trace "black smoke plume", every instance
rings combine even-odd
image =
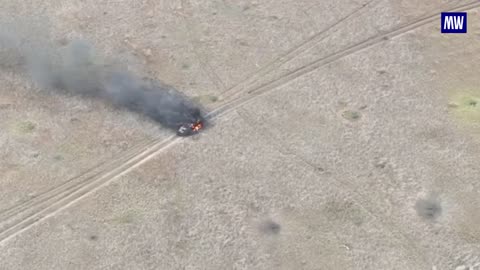
[[[83,41],[77,40],[63,46],[54,45],[46,39],[31,38],[32,34],[23,36],[16,32],[8,30],[10,28],[0,26],[0,69],[17,71],[26,74],[36,84],[43,89],[52,90],[57,93],[65,93],[79,95],[92,98],[100,98],[112,104],[146,116],[166,127],[175,130],[181,125],[187,123],[192,123],[199,119],[203,120],[202,109],[172,87],[155,80],[143,78],[116,64],[109,63],[97,55],[89,44]]]

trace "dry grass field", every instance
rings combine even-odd
[[[0,269],[64,270],[69,269],[306,269],[376,269],[421,270],[480,269],[480,75],[480,18],[478,1],[349,0],[331,1],[293,0],[260,1],[204,0],[7,1],[0,0],[0,23],[26,30],[28,39],[43,39],[57,49],[77,39],[88,41],[100,55],[125,65],[132,73],[168,83],[205,108],[211,117],[212,127],[193,137],[182,138],[143,116],[113,106],[101,100],[53,92],[39,86],[26,75],[7,68],[0,73]],[[464,35],[439,33],[441,11],[468,11],[468,33]]]

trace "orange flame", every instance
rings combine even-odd
[[[196,132],[198,132],[203,126],[202,122],[198,122],[196,123],[192,126],[192,130]]]

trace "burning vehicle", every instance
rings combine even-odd
[[[191,110],[186,110],[187,112],[185,116],[189,116],[184,118],[184,120],[177,125],[177,131],[176,133],[178,136],[185,137],[197,134],[198,133],[203,129],[205,128],[206,124],[206,120],[203,116],[200,109],[196,108]]]
[[[198,105],[194,103],[184,95],[172,87],[155,80],[145,79],[140,80],[127,73],[115,73],[109,78],[105,93],[108,99],[112,100],[116,105],[142,114],[157,122],[163,126],[172,130],[179,136],[185,137],[197,134],[201,129],[205,128],[206,122],[201,109]]]
[[[51,47],[47,44],[38,43],[34,40],[25,40],[27,45],[23,46],[23,38],[14,33],[7,32],[7,34],[0,33],[0,51],[14,49],[13,60],[26,63],[24,69],[35,83],[46,89],[54,89],[57,93],[78,95],[84,97],[101,99],[111,104],[115,107],[128,110],[145,116],[158,123],[162,126],[173,131],[179,136],[190,136],[198,133],[206,124],[206,119],[203,115],[203,109],[188,97],[173,87],[155,79],[141,76],[132,72],[127,68],[112,63],[104,62],[102,56],[97,60],[98,55],[93,52],[93,47],[87,42],[76,40],[63,49]]]
[[[204,126],[204,124],[202,120],[201,119],[197,119],[196,121],[191,123],[187,123],[180,125],[177,131],[177,135],[180,136],[184,137],[193,135],[198,133]]]

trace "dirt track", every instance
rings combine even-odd
[[[478,47],[474,42],[478,2],[438,3],[412,9],[407,1],[391,4],[385,1],[350,2],[311,5],[285,1],[271,4],[228,3],[128,4],[95,6],[91,2],[45,6],[58,39],[79,35],[92,40],[106,50],[132,52],[137,62],[153,76],[172,84],[205,103],[213,95],[219,100],[205,104],[212,112],[215,127],[195,139],[178,139],[144,119],[111,108],[99,102],[36,93],[16,74],[2,74],[4,86],[0,96],[5,108],[2,144],[7,146],[2,158],[6,179],[2,183],[4,209],[0,213],[0,240],[5,251],[0,259],[7,269],[244,269],[334,269],[450,269],[479,262],[478,195],[476,180],[478,149],[475,125],[452,113],[455,93],[478,86],[473,60]],[[469,35],[444,38],[436,27],[440,11],[466,10],[470,14]],[[434,220],[420,216],[415,206],[433,196],[438,198],[442,214]],[[272,233],[260,229],[270,219],[281,226]],[[454,71],[446,70],[453,54],[460,64]],[[20,7],[20,14],[34,13],[33,5]],[[115,150],[121,140],[126,147]]]

